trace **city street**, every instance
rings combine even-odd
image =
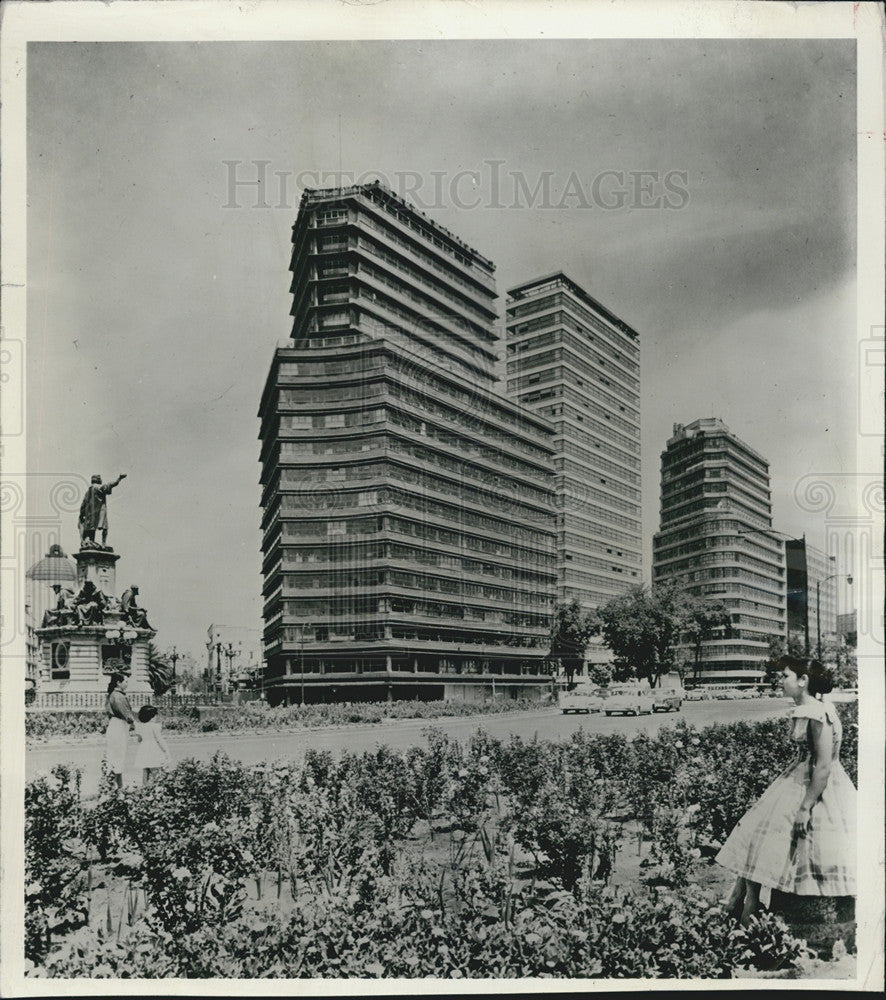
[[[761,699],[685,702],[680,712],[633,717],[564,714],[550,707],[504,715],[456,718],[397,720],[374,725],[356,725],[280,732],[214,733],[165,736],[175,762],[192,757],[206,762],[218,750],[249,765],[279,758],[300,758],[306,749],[328,750],[337,755],[343,750],[359,753],[381,744],[400,749],[423,743],[423,731],[433,725],[454,739],[465,740],[479,728],[496,738],[505,738],[514,733],[528,740],[537,735],[541,739],[565,739],[578,729],[599,733],[653,731],[682,721],[700,727],[716,723],[761,720],[786,715],[791,706],[789,699]],[[26,781],[60,763],[82,770],[84,796],[96,793],[104,744],[101,736],[29,746],[26,755]],[[126,784],[138,782],[141,776],[131,769],[124,774]],[[128,760],[134,759],[135,741],[131,740]]]

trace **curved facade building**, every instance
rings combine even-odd
[[[546,659],[556,591],[556,544],[550,423],[501,397],[495,389],[495,289],[492,263],[379,184],[305,192],[293,231],[293,340],[276,350],[261,404],[266,693],[272,702],[376,700],[387,697],[479,697],[492,692],[514,695],[537,692],[550,681]]]
[[[762,683],[771,636],[786,636],[786,576],[784,542],[773,536],[768,461],[741,440],[718,418],[705,418],[685,425],[677,424],[661,458],[661,527],[653,541],[653,583],[675,582],[694,595],[724,602],[732,623],[718,637],[702,644],[700,682]]]

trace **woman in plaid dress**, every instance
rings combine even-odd
[[[780,775],[740,820],[716,857],[717,862],[737,875],[737,882],[723,908],[733,914],[741,904],[741,922],[745,925],[758,907],[761,886],[767,894],[773,889],[802,896],[854,896],[856,892],[856,790],[838,758],[843,729],[833,705],[819,699],[831,690],[830,672],[817,661],[785,656],[781,661],[784,692],[794,699],[791,738],[798,748],[797,761]]]

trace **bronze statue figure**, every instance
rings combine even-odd
[[[107,547],[108,522],[107,517],[107,497],[127,474],[120,474],[117,479],[103,486],[101,476],[95,474],[91,478],[91,484],[85,494],[80,508],[78,525],[81,539],[81,549],[86,548]],[[99,545],[94,538],[97,530],[102,531],[102,541]]]
[[[139,628],[150,629],[151,627],[148,622],[146,609],[138,606],[136,598],[139,592],[138,585],[131,585],[123,594],[120,601],[121,607],[121,611],[125,619],[134,627]]]

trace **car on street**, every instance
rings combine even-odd
[[[587,714],[600,711],[602,707],[603,699],[600,690],[588,685],[579,683],[571,690],[561,692],[559,696],[559,706],[562,713],[567,714],[571,712],[577,713],[582,712]]]
[[[657,686],[651,692],[653,699],[653,712],[662,711],[666,712],[679,711],[686,695],[679,678],[671,679],[662,676]]]
[[[607,717],[615,713],[629,715],[652,714],[654,710],[654,700],[651,691],[647,688],[636,686],[618,686],[610,689],[602,709]]]

